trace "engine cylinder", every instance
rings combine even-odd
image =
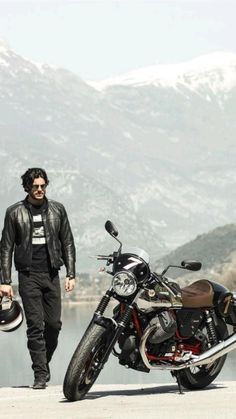
[[[152,318],[150,322],[148,327],[152,327],[152,331],[148,337],[148,341],[155,344],[160,343],[170,338],[175,334],[177,327],[176,321],[168,311],[163,311],[163,312]],[[153,331],[153,326],[155,326],[155,328]]]

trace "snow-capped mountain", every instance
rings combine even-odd
[[[229,52],[215,52],[210,54],[199,57],[187,62],[169,65],[159,64],[137,69],[122,75],[97,82],[90,82],[90,84],[98,90],[104,90],[116,86],[132,86],[136,87],[147,86],[165,87],[177,89],[184,87],[196,92],[201,86],[208,87],[216,94],[223,91],[228,91],[236,86],[236,54]]]
[[[236,151],[235,147],[236,129],[235,117],[236,101],[236,59],[233,54],[219,53],[200,58],[188,64],[169,66],[173,84],[167,84],[167,78],[153,69],[148,76],[135,76],[132,83],[111,82],[101,91],[68,70],[35,63],[19,55],[4,44],[0,44],[0,156],[2,179],[0,190],[1,203],[0,210],[1,220],[7,206],[23,197],[20,176],[28,167],[43,166],[48,172],[50,180],[48,196],[65,203],[75,234],[78,253],[78,270],[93,269],[99,265],[89,259],[87,255],[115,249],[116,245],[103,229],[106,218],[114,220],[124,244],[145,248],[155,260],[171,249],[216,226],[234,222],[236,213],[233,203],[236,197],[235,177]]]

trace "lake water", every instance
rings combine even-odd
[[[59,340],[59,344],[51,363],[51,379],[50,384],[58,385],[63,382],[64,376],[71,357],[91,318],[96,305],[77,304],[79,305],[64,305],[62,316],[63,325]],[[26,327],[25,323],[17,330],[10,333],[0,332],[1,363],[0,382],[0,386],[23,386],[31,385],[33,381],[33,372],[31,368],[31,362],[26,343]],[[110,358],[98,378],[97,383],[103,384],[144,383],[167,383],[174,382],[170,372],[164,371],[152,371],[148,373],[137,372],[119,365],[117,358],[111,355]],[[236,380],[236,351],[232,351],[228,356],[222,371],[217,379],[220,380]]]

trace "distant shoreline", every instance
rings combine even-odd
[[[98,296],[100,297],[85,297],[87,298],[81,297],[81,298],[79,297],[77,301],[72,300],[68,299],[62,299],[62,304],[67,306],[72,305],[70,306],[77,305],[85,304],[90,305],[98,305],[101,300],[102,296]],[[111,304],[115,303],[116,304],[119,302],[116,300],[111,300],[110,303]]]
[[[94,305],[98,304],[100,300],[87,300],[81,299],[83,300],[78,299],[78,301],[63,300],[62,303],[62,304],[67,306],[72,305],[70,306],[75,305],[87,304],[90,305],[88,304]]]

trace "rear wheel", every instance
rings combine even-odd
[[[179,378],[182,384],[185,388],[193,390],[196,389],[201,389],[209,385],[217,377],[221,370],[225,362],[227,355],[224,355],[215,361],[205,365],[192,367],[179,372]],[[227,326],[222,319],[218,319],[218,324],[216,330],[218,341],[222,340],[228,336]],[[201,330],[204,332],[206,330]]]
[[[84,336],[75,351],[69,365],[64,379],[63,390],[65,397],[70,401],[74,401],[82,399],[85,396],[96,380],[102,368],[101,361],[103,355],[106,349],[109,344],[109,340],[107,338],[107,331],[101,325],[92,324],[87,330]]]

